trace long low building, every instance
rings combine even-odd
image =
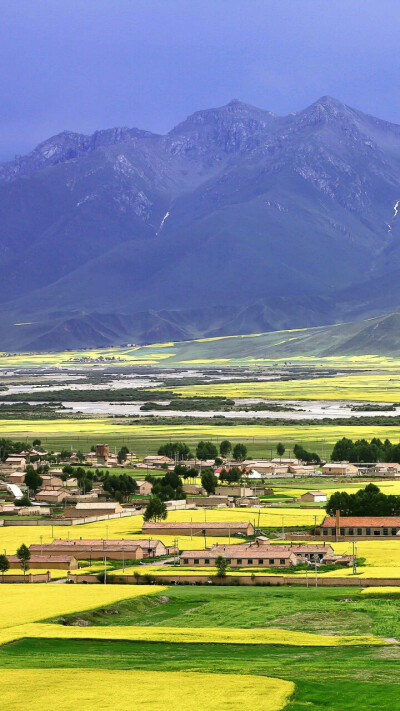
[[[123,512],[123,507],[117,502],[78,502],[75,507],[70,507],[65,510],[63,514],[63,518],[85,518],[108,515],[118,514]]]
[[[221,556],[227,560],[228,566],[241,568],[262,566],[267,567],[290,568],[297,564],[298,560],[293,552],[281,550],[274,550],[274,546],[249,546],[240,545],[216,546],[210,549],[200,550],[193,550],[183,551],[180,557],[180,565],[184,567],[192,566],[215,566],[217,558]]]
[[[245,497],[254,495],[254,492],[252,488],[237,484],[226,484],[222,485],[215,486],[215,494],[221,496]]]
[[[44,569],[48,570],[55,569],[74,570],[78,568],[78,562],[75,556],[63,554],[56,555],[58,554],[51,555],[43,551],[43,555],[39,553],[30,554],[32,555],[29,561],[29,565],[30,569]],[[10,567],[10,569],[21,568],[21,560],[15,555],[7,556]]]
[[[76,540],[64,539],[56,539],[52,543],[44,544],[32,544],[30,547],[31,554],[44,553],[48,555],[61,554],[72,555],[78,560],[96,560],[103,559],[105,555],[110,559],[115,560],[140,560],[144,558],[154,558],[176,552],[174,548],[165,546],[162,541],[153,539],[133,540],[120,539],[116,540],[111,539],[107,540],[99,539],[80,539]]]
[[[354,539],[358,538],[395,537],[400,535],[400,516],[377,517],[371,516],[351,517],[341,516],[339,512],[334,517],[326,516],[323,521],[316,529],[316,533],[327,540],[331,539],[350,538]]]
[[[226,536],[238,534],[249,537],[254,535],[254,527],[252,523],[248,522],[154,522],[147,522],[143,524],[142,532],[146,534],[159,535],[194,535],[199,536],[203,535],[218,536]]]
[[[183,551],[180,557],[180,563],[183,567],[194,566],[215,566],[216,561],[219,556],[224,557],[230,567],[276,567],[283,568],[292,567],[301,563],[338,564],[349,565],[352,561],[351,556],[335,555],[332,547],[328,544],[279,544],[261,543],[257,542],[249,544],[223,545],[217,544],[204,550],[193,550]]]
[[[282,544],[279,543],[272,546],[274,550],[288,550],[294,553],[300,562],[325,562],[328,557],[331,560],[335,558],[334,551],[331,545],[326,543],[322,544],[317,543],[313,544],[298,543]],[[336,556],[339,558],[342,556]]]
[[[210,495],[208,496],[187,496],[186,503],[190,505],[194,505],[197,507],[212,507],[223,506],[230,507],[234,505],[228,496],[214,495]]]

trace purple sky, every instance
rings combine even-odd
[[[87,133],[117,125],[134,126],[165,133],[194,110],[225,104],[234,97],[280,114],[302,109],[326,93],[369,113],[400,123],[399,63],[400,55],[400,2],[394,0],[0,0],[0,160],[10,159],[17,153],[26,153],[42,140],[65,129]]]

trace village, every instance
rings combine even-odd
[[[0,528],[23,532],[23,550],[6,548],[0,560],[3,571],[1,582],[48,582],[65,574],[65,582],[121,582],[144,583],[154,574],[169,582],[229,582],[234,574],[252,570],[259,582],[277,583],[276,574],[298,574],[297,583],[308,582],[308,572],[337,571],[334,578],[320,578],[320,584],[339,582],[341,570],[357,570],[357,541],[400,539],[400,516],[347,516],[338,509],[324,516],[334,484],[338,490],[358,480],[360,488],[373,481],[395,481],[400,475],[400,464],[376,463],[360,466],[347,462],[323,462],[311,465],[294,457],[277,456],[271,459],[244,459],[239,462],[228,457],[213,459],[179,459],[160,454],[149,454],[140,459],[126,447],[113,453],[107,444],[94,445],[89,452],[48,452],[37,442],[22,451],[9,453],[0,465]],[[138,533],[119,537],[113,525],[123,519]],[[275,515],[282,510],[282,526],[265,526],[262,519],[266,514]],[[284,524],[289,512],[299,514],[295,526]],[[349,549],[337,551],[333,543],[349,542]],[[97,526],[103,525],[103,536],[95,537],[91,532]],[[314,525],[310,525],[310,511],[314,514]],[[42,533],[37,543],[39,526]]]

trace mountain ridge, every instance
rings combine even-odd
[[[48,342],[68,348],[68,338],[85,346],[85,323],[88,339],[121,338],[125,327],[103,336],[96,314],[102,314],[105,321],[130,322],[129,330],[145,343],[158,329],[165,334],[186,336],[238,328],[248,321],[255,329],[310,325],[372,315],[382,304],[382,312],[400,306],[400,291],[396,278],[400,271],[400,226],[397,216],[400,197],[400,127],[356,110],[331,97],[322,97],[307,108],[283,117],[234,99],[222,107],[195,112],[164,135],[129,127],[100,130],[88,135],[65,131],[41,143],[29,154],[0,165],[0,208],[3,218],[0,227],[0,326],[0,347],[21,348]],[[14,323],[36,321],[36,337],[15,333]]]

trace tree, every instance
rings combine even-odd
[[[25,484],[29,489],[35,493],[41,486],[43,482],[43,480],[39,474],[35,470],[32,465],[28,465],[26,470],[25,479]]]
[[[63,474],[66,475],[66,479],[67,478],[74,475],[74,468],[69,464],[68,464],[63,467]]]
[[[167,509],[165,503],[158,498],[158,496],[153,496],[150,500],[148,504],[144,513],[143,518],[145,522],[151,521],[156,522],[164,520],[167,518]]]
[[[217,569],[217,576],[218,578],[222,578],[226,577],[226,573],[228,566],[227,559],[225,558],[221,555],[220,555],[216,558],[215,565]]]
[[[227,440],[223,440],[220,444],[220,453],[221,457],[227,457],[230,453],[232,449],[231,441]]]
[[[219,478],[220,482],[225,481],[229,484],[234,483],[239,483],[242,479],[243,475],[243,471],[239,467],[235,466],[234,467],[230,467],[229,471],[224,468],[220,473]]]
[[[122,464],[127,458],[127,454],[129,454],[129,449],[125,446],[123,446],[119,451],[117,457],[119,463]]]
[[[235,461],[242,461],[246,458],[247,452],[247,447],[243,444],[238,443],[234,446],[233,451],[233,457]]]
[[[29,498],[25,493],[21,498],[16,501],[16,503],[20,506],[31,506],[31,502]]]
[[[5,554],[0,554],[0,571],[2,574],[2,582],[4,582],[4,573],[8,571],[10,566],[8,559]]]
[[[79,461],[80,462],[82,463],[83,462],[85,458],[82,452],[78,450],[76,453],[76,456]]]
[[[159,456],[166,456],[172,459],[176,457],[178,461],[192,458],[189,446],[184,443],[179,441],[173,443],[169,442],[159,447],[158,452]]]
[[[218,482],[217,478],[211,468],[207,468],[203,470],[201,478],[201,483],[203,487],[207,492],[207,494],[215,494],[215,488]]]
[[[41,445],[41,440],[39,439],[34,439],[32,445],[33,443],[33,447],[40,447]]]
[[[23,569],[24,576],[24,580],[25,578],[26,571],[29,570],[29,563],[31,556],[30,550],[25,544],[21,544],[21,546],[17,550],[16,554],[20,562],[22,570]]]
[[[285,452],[285,447],[281,442],[277,444],[276,450],[279,457],[282,457]]]
[[[199,459],[204,461],[208,459],[215,459],[218,455],[218,451],[216,446],[210,441],[200,441],[197,446],[196,451],[196,457]]]
[[[314,463],[319,465],[321,461],[318,454],[314,452],[310,452],[306,450],[299,444],[295,444],[293,450],[295,456],[300,460],[309,464]]]

